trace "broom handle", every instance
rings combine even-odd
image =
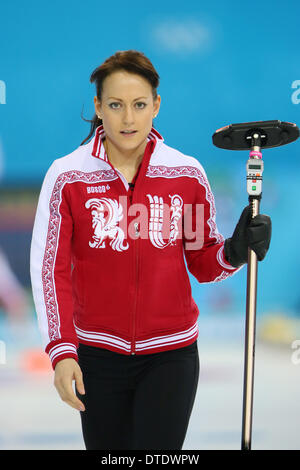
[[[248,249],[247,282],[246,313],[245,332],[244,370],[243,410],[242,433],[242,450],[251,450],[252,419],[253,409],[253,393],[254,371],[255,345],[256,310],[257,288],[257,255],[253,250]],[[256,216],[259,212],[259,206],[260,200],[256,198],[249,198],[252,208],[252,217]]]

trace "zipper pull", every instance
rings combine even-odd
[[[139,228],[138,230],[139,224],[138,223],[134,223],[135,231],[136,238],[137,237],[141,236],[140,235]]]

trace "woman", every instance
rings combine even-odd
[[[70,154],[54,161],[46,174],[40,193],[33,232],[31,251],[31,275],[34,299],[46,350],[50,357],[55,374],[54,382],[61,399],[80,412],[86,449],[182,449],[198,385],[199,363],[197,344],[199,311],[191,295],[191,288],[184,261],[184,251],[189,271],[201,282],[216,282],[231,276],[247,262],[248,245],[255,250],[260,260],[265,256],[270,240],[270,219],[262,214],[252,220],[248,205],[244,210],[232,238],[225,240],[216,228],[214,199],[204,170],[198,160],[166,145],[163,138],[153,126],[153,120],[159,112],[161,98],[157,93],[159,77],[151,62],[142,52],[131,50],[117,52],[92,73],[90,80],[96,84],[97,94],[94,99],[95,112],[89,136]],[[75,394],[72,387],[73,379],[76,385]]]

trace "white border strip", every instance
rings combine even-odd
[[[179,344],[188,340],[193,337],[197,335],[198,331],[198,322],[194,326],[187,330],[174,334],[148,339],[150,340],[138,341],[136,343],[136,351],[140,351],[175,344]]]
[[[118,347],[120,349],[127,351],[131,351],[131,343],[119,337],[103,333],[86,331],[81,329],[75,325],[75,329],[77,334],[78,339],[82,339],[86,341],[101,343],[110,345]]]
[[[138,351],[146,350],[175,344],[179,344],[188,340],[197,335],[198,331],[198,321],[193,326],[186,330],[168,335],[159,336],[136,342],[135,346],[136,346],[135,350]],[[122,350],[130,352],[131,348],[131,343],[119,337],[105,333],[86,331],[81,329],[75,325],[75,329],[79,340],[81,339],[90,342],[110,345],[118,348]]]

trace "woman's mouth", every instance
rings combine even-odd
[[[135,130],[131,130],[133,131],[121,131],[120,133],[124,136],[129,137],[135,135],[137,131]]]

